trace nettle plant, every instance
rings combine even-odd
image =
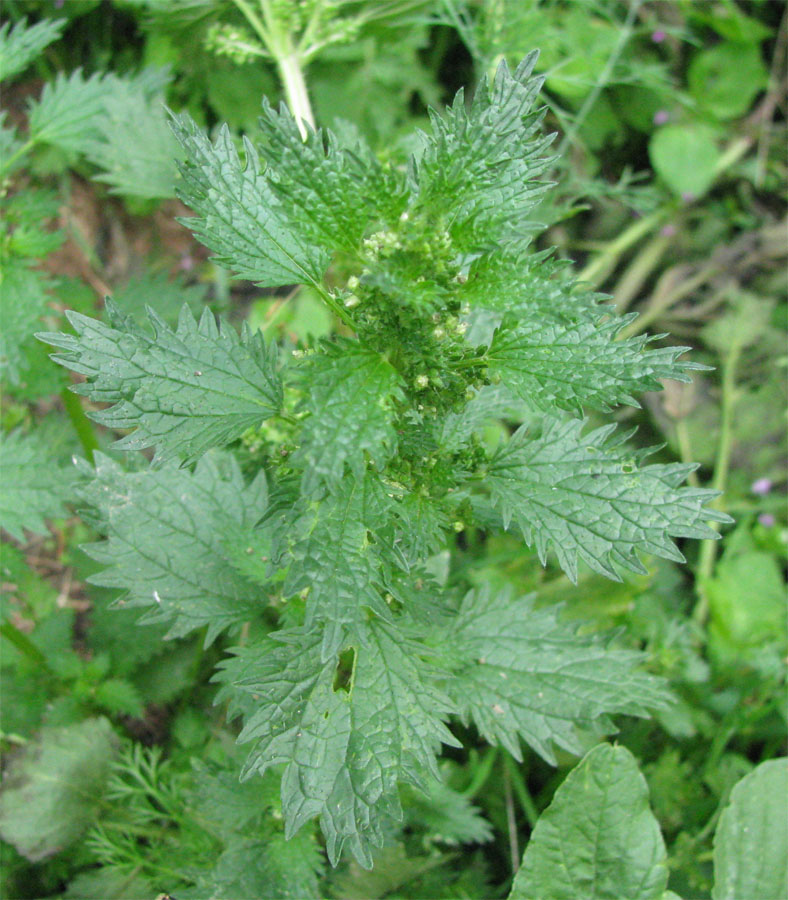
[[[608,411],[699,366],[677,360],[685,348],[652,348],[645,337],[616,340],[627,321],[572,279],[551,254],[531,252],[529,216],[545,190],[550,138],[543,136],[533,53],[512,73],[504,63],[468,106],[461,91],[443,116],[432,112],[432,134],[419,134],[419,150],[401,167],[380,163],[364,142],[310,129],[304,140],[290,113],[264,106],[259,149],[244,139],[242,159],[227,128],[212,143],[187,116],[174,118],[174,129],[184,151],[179,194],[197,215],[184,220],[225,266],[263,286],[309,285],[339,319],[337,336],[284,354],[244,326],[240,334],[207,311],[198,322],[185,309],[174,332],[151,311],[151,333],[111,310],[111,325],[72,313],[75,335],[45,334],[58,362],[87,377],[74,390],[108,406],[92,416],[109,428],[134,429],[115,445],[122,450],[157,448],[151,467],[129,471],[99,455],[81,492],[104,539],[89,550],[105,567],[96,582],[126,590],[125,603],[151,607],[148,620],[170,622],[172,638],[205,627],[208,642],[227,629],[242,638],[219,672],[219,699],[245,722],[239,740],[250,745],[244,779],[281,765],[282,809],[288,836],[318,816],[333,865],[346,847],[366,867],[400,813],[398,782],[420,785],[436,776],[440,745],[460,746],[449,726],[453,715],[521,759],[521,741],[553,763],[555,747],[581,754],[617,713],[644,715],[667,699],[662,681],[638,670],[640,655],[581,632],[555,609],[503,591],[471,590],[435,575],[434,556],[457,542],[457,532],[517,528],[545,564],[550,549],[572,580],[580,562],[615,580],[623,570],[644,571],[639,552],[682,561],[672,538],[715,538],[706,521],[726,517],[703,507],[714,493],[681,485],[693,466],[644,463],[645,453],[627,448],[613,424],[589,429],[582,410]],[[516,405],[526,410],[526,423],[493,449],[482,437],[483,427]],[[258,473],[246,480],[236,455],[217,449],[241,440],[246,465],[255,460]]]

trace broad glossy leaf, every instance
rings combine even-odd
[[[744,900],[750,898],[761,900],[784,900],[788,894],[788,759],[780,758],[763,762],[737,784],[731,793],[730,801],[720,817],[714,840],[714,872],[715,880],[712,896],[715,900]]]
[[[658,822],[649,807],[648,788],[633,756],[625,748],[602,744],[589,752],[558,789],[551,804],[540,817],[532,833],[508,900],[661,900],[667,885],[668,874],[666,853]]]

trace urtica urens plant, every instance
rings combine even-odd
[[[73,333],[41,336],[60,350],[54,359],[87,377],[74,390],[109,407],[92,414],[100,424],[131,431],[115,445],[122,450],[157,448],[151,466],[129,470],[101,455],[81,492],[104,539],[89,550],[105,567],[96,582],[125,589],[125,603],[150,607],[149,621],[168,621],[173,638],[204,627],[209,642],[225,630],[245,640],[221,666],[219,695],[244,722],[239,739],[250,746],[244,779],[278,765],[287,834],[318,816],[332,864],[346,846],[365,867],[399,809],[398,782],[418,785],[435,776],[440,745],[459,746],[450,728],[454,716],[520,758],[522,741],[551,762],[556,747],[580,753],[589,734],[611,730],[611,713],[642,715],[665,700],[661,682],[638,670],[639,655],[577,631],[555,608],[488,588],[466,591],[460,579],[434,577],[430,561],[466,530],[478,539],[499,529],[516,529],[546,564],[549,552],[572,580],[580,563],[615,580],[623,570],[645,571],[639,553],[683,560],[672,539],[716,537],[705,521],[725,517],[702,507],[713,493],[681,485],[693,466],[649,463],[612,424],[589,428],[583,410],[606,412],[698,366],[678,360],[685,348],[652,345],[647,337],[618,339],[628,321],[586,289],[549,253],[531,251],[532,211],[549,185],[540,180],[550,165],[531,54],[513,73],[502,63],[491,84],[482,80],[470,105],[461,91],[445,114],[431,113],[431,134],[418,134],[418,150],[401,166],[380,162],[363,140],[311,129],[304,140],[289,112],[264,106],[257,145],[244,138],[242,152],[225,127],[212,142],[186,115],[173,120],[184,151],[179,194],[196,215],[184,221],[235,275],[265,286],[308,285],[337,317],[336,336],[307,347],[280,351],[244,326],[240,334],[207,311],[197,323],[185,309],[174,332],[150,310],[150,332],[110,309],[111,325],[72,313]],[[516,415],[523,424],[494,447],[482,435],[490,419],[511,423]],[[243,459],[224,450],[242,439]]]

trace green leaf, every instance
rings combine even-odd
[[[12,385],[18,385],[23,377],[23,371],[26,367],[26,346],[31,340],[47,301],[47,280],[41,273],[24,265],[17,259],[3,260],[3,269],[0,275],[0,321],[2,325],[0,332],[0,375],[9,380]]]
[[[88,719],[78,724],[62,728],[44,730],[39,739],[28,744],[11,761],[0,792],[0,836],[14,846],[21,855],[34,862],[48,858],[76,841],[94,818],[106,784],[115,744],[115,737],[106,719]]]
[[[694,54],[687,75],[690,92],[700,107],[707,110],[720,119],[725,120],[735,118],[747,112],[757,94],[768,86],[769,74],[763,61],[758,43],[723,42]]]
[[[675,359],[689,347],[667,347],[647,351],[646,346],[653,338],[644,335],[616,341],[619,331],[635,316],[617,317],[594,321],[585,320],[568,324],[553,316],[528,317],[507,315],[500,329],[495,332],[487,356],[489,370],[521,398],[536,407],[549,412],[557,408],[579,412],[585,405],[604,412],[621,403],[640,406],[633,393],[663,389],[660,379],[666,378],[686,382],[690,380],[683,370],[698,367],[692,363],[677,363]]]
[[[466,251],[480,249],[497,238],[516,237],[521,239],[528,215],[549,185],[536,180],[547,170],[550,160],[543,156],[552,139],[541,134],[543,112],[531,112],[543,82],[542,78],[531,78],[538,53],[528,55],[512,74],[504,60],[499,66],[490,89],[486,76],[481,79],[471,104],[467,107],[462,89],[458,92],[452,105],[442,116],[430,109],[432,136],[423,136],[424,152],[411,161],[418,204],[431,211],[444,211],[457,248]]]
[[[788,758],[779,758],[764,762],[734,786],[728,805],[720,817],[714,840],[714,867],[715,881],[712,893],[713,900],[743,900],[748,897],[763,900],[784,900],[788,895],[788,818],[786,814],[786,799],[788,795]]]
[[[399,780],[421,787],[425,772],[437,777],[435,755],[440,743],[459,746],[442,721],[451,709],[448,700],[433,685],[431,671],[420,657],[427,652],[379,620],[371,620],[359,635],[348,691],[334,687],[337,660],[321,661],[321,631],[280,632],[256,646],[238,649],[235,658],[222,664],[221,680],[227,683],[218,698],[231,697],[231,711],[244,712],[246,720],[239,741],[255,743],[244,770],[244,778],[283,762],[286,766],[282,781],[282,800],[287,838],[293,834],[309,819],[319,815],[331,863],[335,866],[346,844],[363,866],[372,866],[371,847],[382,845],[389,823],[403,818],[396,787]]]
[[[54,463],[46,448],[35,434],[25,435],[18,429],[10,433],[3,433],[0,437],[0,470],[2,477],[0,487],[0,526],[17,540],[25,541],[24,529],[39,534],[48,534],[45,519],[64,515],[63,502],[71,496],[73,476]]]
[[[329,252],[311,241],[290,218],[286,209],[273,192],[255,149],[248,140],[244,139],[245,161],[243,166],[227,126],[220,129],[215,144],[211,142],[186,115],[173,119],[173,130],[185,152],[187,161],[180,166],[182,178],[177,194],[197,215],[184,221],[201,241],[215,253],[218,261],[235,271],[238,276],[268,286],[308,283],[317,285],[329,262]]]
[[[284,105],[276,112],[264,97],[263,115],[259,120],[263,138],[262,151],[266,164],[265,174],[272,190],[287,213],[293,228],[319,246],[335,250],[356,251],[382,194],[391,186],[375,156],[363,142],[351,151],[341,145],[331,131],[309,130],[304,140],[293,117]]]
[[[509,900],[627,900],[660,900],[667,886],[668,872],[665,848],[658,823],[649,807],[648,788],[633,756],[625,748],[602,744],[589,752],[558,789],[551,804],[538,820],[515,878]]]
[[[679,486],[695,466],[680,464],[641,465],[647,453],[628,451],[620,446],[626,435],[609,438],[616,426],[606,426],[583,434],[584,422],[574,419],[544,419],[540,435],[531,438],[524,425],[493,455],[485,481],[491,492],[493,503],[500,509],[505,529],[513,519],[520,527],[529,546],[534,544],[543,565],[551,545],[563,570],[576,582],[578,560],[607,577],[620,580],[617,568],[645,573],[637,553],[646,553],[681,562],[685,559],[672,541],[671,537],[714,538],[719,534],[704,523],[708,521],[730,522],[726,515],[703,505],[717,495],[713,491]]]
[[[46,84],[38,101],[31,104],[29,112],[30,137],[37,142],[53,145],[65,151],[77,153],[84,152],[89,143],[98,137],[97,123],[104,110],[105,99],[110,89],[110,79],[95,73],[86,80],[79,69],[68,76],[60,72],[54,81]]]
[[[41,52],[48,45],[59,38],[67,19],[44,19],[28,27],[26,18],[22,18],[11,30],[11,22],[6,22],[0,29],[0,81],[4,81],[24,70]]]
[[[81,497],[97,510],[94,524],[107,538],[83,548],[107,568],[89,578],[92,583],[126,590],[124,605],[153,607],[143,621],[170,623],[169,637],[178,637],[207,626],[206,644],[228,626],[255,618],[261,610],[260,598],[247,581],[239,575],[226,558],[222,542],[224,532],[239,525],[251,525],[266,508],[266,489],[262,474],[247,488],[234,458],[213,453],[201,459],[193,473],[170,466],[156,470],[128,473],[102,454],[96,454],[95,478],[80,491]]]
[[[61,353],[52,356],[55,361],[86,376],[90,380],[71,389],[95,401],[115,403],[111,408],[90,414],[93,419],[106,427],[137,429],[113,445],[122,450],[142,449],[156,444],[158,461],[175,456],[193,460],[212,447],[221,446],[238,438],[244,431],[278,412],[282,402],[282,386],[275,368],[275,348],[267,348],[260,333],[253,334],[244,326],[240,337],[228,324],[218,325],[212,312],[205,310],[198,323],[185,305],[174,332],[150,309],[152,336],[124,317],[108,299],[107,304],[112,326],[74,312],[67,314],[78,335],[43,333],[38,338],[61,349]]]
[[[720,155],[715,138],[715,133],[709,126],[699,123],[694,124],[668,125],[659,129],[649,141],[649,154],[652,165],[659,176],[676,195],[694,198],[703,196],[715,179]]]
[[[247,900],[258,897],[273,900],[318,900],[322,896],[318,880],[323,864],[323,856],[312,832],[302,832],[286,840],[281,832],[269,828],[262,838],[236,836],[220,856],[215,867],[206,880],[211,891],[210,896],[231,900]]]
[[[105,100],[103,113],[97,122],[97,137],[85,148],[88,156],[103,172],[93,178],[109,185],[112,193],[149,199],[174,197],[178,161],[183,158],[181,146],[172,134],[165,112],[163,93],[149,95],[140,87],[139,78],[130,80],[114,79],[113,89]]]
[[[396,432],[394,426],[395,402],[404,400],[402,380],[397,372],[382,355],[354,341],[338,340],[323,346],[322,351],[307,357],[300,379],[308,395],[304,405],[311,415],[304,423],[301,433],[301,446],[292,459],[304,467],[303,490],[310,493],[323,480],[335,482],[342,478],[346,461],[357,478],[361,478],[365,467],[365,452],[374,465],[382,468],[396,445]]]
[[[387,497],[379,481],[371,476],[357,480],[352,477],[345,478],[333,492],[310,504],[297,519],[286,519],[283,524],[288,549],[279,563],[290,565],[283,593],[290,595],[303,590],[308,591],[306,623],[323,622],[322,659],[327,660],[335,654],[349,633],[357,634],[367,617],[367,607],[383,618],[389,618],[389,611],[383,598],[387,582],[380,537],[375,532],[386,520]]]
[[[446,688],[466,722],[472,720],[487,741],[504,745],[517,759],[521,759],[520,737],[549,762],[556,764],[553,745],[576,755],[585,748],[577,730],[599,735],[614,729],[609,717],[617,712],[646,717],[650,708],[664,708],[668,696],[661,680],[637,670],[642,654],[608,647],[597,637],[579,634],[577,625],[561,620],[555,608],[535,609],[532,598],[514,598],[509,591],[494,592],[487,588],[467,593],[455,620],[446,632],[437,632],[437,644],[451,649],[446,663],[455,671]]]
[[[94,870],[83,871],[70,882],[64,896],[64,900],[121,900],[135,900],[156,896],[156,892],[147,879],[140,875],[129,876],[128,871],[105,867]]]

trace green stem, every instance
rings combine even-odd
[[[565,134],[557,150],[557,155],[562,156],[569,144],[573,142],[579,129],[596,102],[601,92],[607,85],[612,75],[616,64],[627,42],[632,34],[635,19],[643,0],[631,0],[627,16],[619,34],[618,40],[592,90],[587,97],[569,129]]]
[[[621,233],[617,238],[610,242],[600,254],[586,265],[579,274],[578,279],[597,287],[615,266],[620,256],[644,236],[649,233],[667,218],[669,210],[664,208],[636,221]]]
[[[505,753],[506,764],[509,768],[512,782],[512,786],[517,796],[529,826],[533,830],[539,817],[539,813],[535,803],[527,787],[525,780],[519,767],[509,754]]]
[[[520,860],[519,845],[512,792],[511,777],[511,766],[508,754],[504,753],[503,760],[503,776],[504,794],[507,825],[511,858],[511,865],[513,874],[516,874],[520,864]]]
[[[308,95],[300,58],[296,51],[290,53],[277,58],[277,67],[283,84],[288,105],[293,116],[299,128],[302,138],[306,139],[309,129],[315,130],[315,122]]]
[[[94,463],[94,453],[99,450],[100,446],[92,424],[86,415],[78,396],[68,389],[64,389],[60,395],[62,402],[84,451],[88,461]]]
[[[0,174],[10,169],[15,161],[27,153],[37,143],[37,139],[35,137],[31,137],[9,157],[1,161],[0,162]]]
[[[736,369],[741,353],[741,345],[737,342],[731,346],[723,363],[722,376],[722,392],[720,434],[715,464],[712,486],[715,491],[723,492],[726,486],[733,443],[733,424],[736,399]],[[709,602],[706,584],[713,574],[718,542],[713,539],[707,539],[702,544],[696,578],[699,595],[699,599],[693,614],[694,619],[701,624],[706,621],[709,610]],[[718,523],[710,523],[716,531],[719,527]]]
[[[490,747],[482,758],[481,762],[476,768],[471,782],[468,786],[462,793],[465,798],[472,799],[479,792],[486,782],[494,766],[499,751],[494,747]]]
[[[687,429],[686,419],[682,418],[675,422],[675,430],[681,461],[686,464],[694,462],[694,457],[688,427]],[[689,474],[688,479],[689,484],[693,487],[700,487],[700,482],[696,472],[694,471]]]
[[[663,255],[671,242],[671,238],[658,233],[637,254],[622,275],[612,292],[616,308],[619,314],[625,312],[642,287],[646,280],[659,263]]]

